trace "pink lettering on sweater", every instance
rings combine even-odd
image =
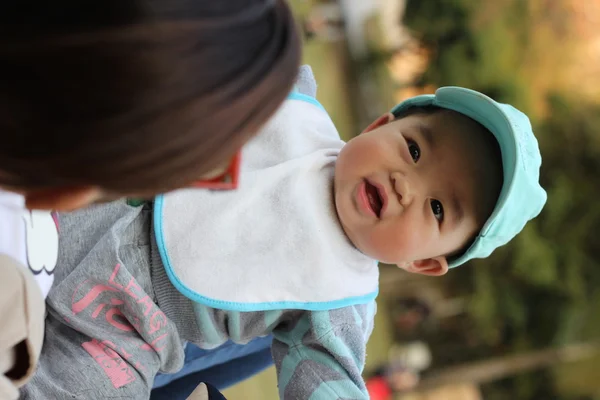
[[[72,309],[73,317],[79,316],[83,318],[82,313],[89,309],[89,318],[96,321],[108,323],[107,327],[116,331],[110,334],[111,339],[116,337],[131,344],[131,340],[138,341],[142,338],[146,341],[136,346],[136,350],[160,352],[166,348],[164,342],[169,340],[168,319],[164,314],[133,278],[129,277],[119,280],[120,264],[117,263],[106,283],[95,284],[89,280],[85,281],[75,289],[72,300]],[[119,388],[136,380],[137,376],[131,366],[140,371],[144,369],[140,362],[136,360],[136,351],[127,350],[122,346],[115,345],[112,341],[98,338],[81,344],[103,370],[115,388]],[[98,332],[106,332],[106,329],[98,329]],[[122,335],[135,335],[135,337]]]
[[[117,389],[126,385],[136,380],[136,375],[132,372],[128,363],[116,352],[103,342],[99,342],[96,338],[91,341],[83,343],[82,346],[92,357],[96,362],[104,371],[115,388]]]

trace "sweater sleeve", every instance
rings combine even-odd
[[[362,376],[366,355],[366,344],[372,331],[376,306],[375,301],[367,304],[347,307],[330,311],[303,312],[298,318],[282,325],[274,330],[273,355],[278,375],[280,399],[295,400],[308,399],[312,400],[331,399],[369,399]]]

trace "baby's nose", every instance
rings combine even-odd
[[[412,200],[412,194],[409,182],[407,178],[404,174],[396,172],[391,175],[393,184],[398,200],[403,207],[406,207]]]

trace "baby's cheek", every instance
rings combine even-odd
[[[406,221],[402,224],[386,234],[381,240],[386,246],[385,251],[393,259],[395,263],[416,261],[423,258],[424,250],[427,245],[427,239],[425,234],[424,236],[422,231]]]
[[[367,251],[367,254],[381,262],[393,264],[401,261],[405,261],[404,257],[405,255],[404,247],[405,243],[398,238],[394,233],[387,230],[383,230],[369,236],[367,244],[370,251]]]
[[[347,150],[350,159],[352,159],[355,165],[366,164],[376,164],[381,162],[382,157],[386,159],[388,151],[390,151],[389,144],[383,141],[379,142],[375,140],[370,139],[368,140],[358,140],[349,144],[344,150]]]

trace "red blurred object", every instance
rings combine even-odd
[[[366,385],[367,390],[371,400],[392,400],[393,393],[385,377],[381,376],[377,376],[367,380]]]

